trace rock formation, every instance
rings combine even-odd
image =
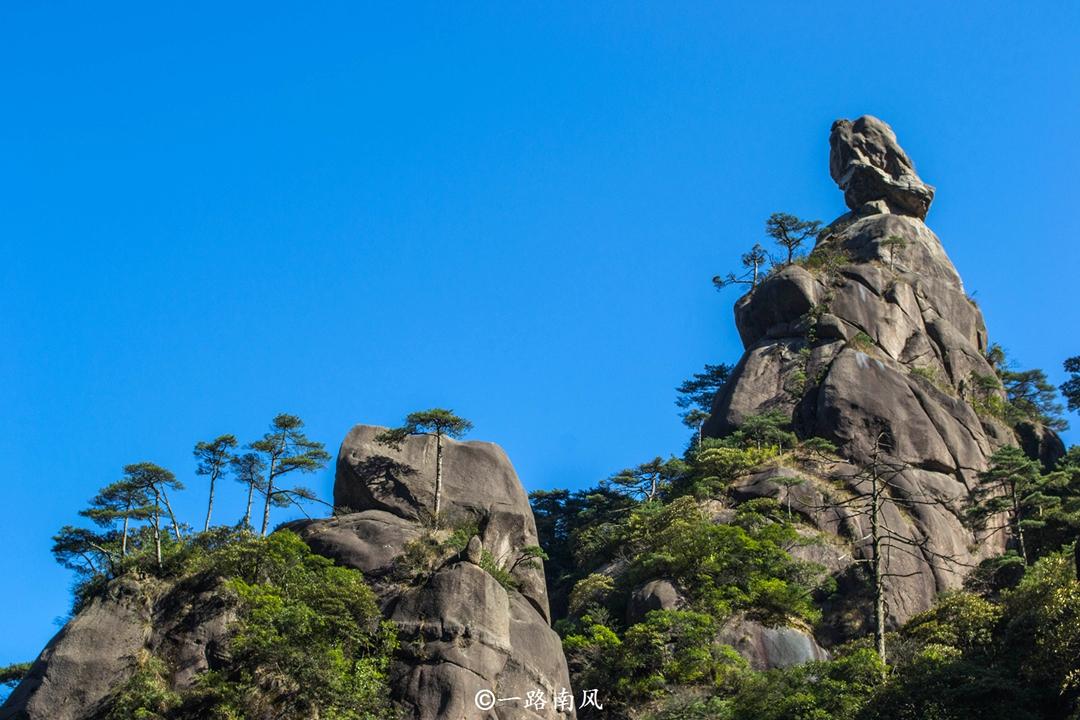
[[[493,443],[443,441],[443,517],[438,528],[431,526],[436,448],[433,437],[412,436],[396,451],[373,442],[381,427],[355,426],[340,447],[334,504],[354,510],[332,518],[290,524],[314,551],[363,572],[379,598],[381,609],[400,629],[401,652],[391,671],[391,687],[407,718],[418,720],[457,720],[464,717],[492,720],[573,719],[575,712],[555,712],[552,695],[571,686],[560,640],[551,627],[543,568],[522,555],[522,549],[538,544],[534,521],[526,494],[504,452]],[[0,720],[91,720],[99,715],[113,693],[132,676],[141,658],[152,655],[165,661],[173,674],[169,682],[176,691],[190,687],[199,673],[228,662],[228,645],[235,607],[213,579],[202,577],[177,584],[123,576],[81,610],[47,646],[0,711]],[[451,526],[475,532],[461,550],[437,551],[425,567],[414,567],[406,556],[411,547],[446,548]],[[518,698],[481,712],[474,704],[477,692],[488,689],[499,698]],[[524,699],[539,689],[546,701],[544,709],[524,708]]]
[[[391,674],[395,697],[407,710],[407,717],[423,720],[456,720],[460,718],[536,719],[574,717],[556,712],[550,698],[562,688],[571,689],[560,639],[551,628],[544,572],[538,564],[518,561],[524,548],[537,545],[536,529],[528,499],[505,453],[494,443],[443,441],[443,472],[440,529],[432,531],[430,513],[434,505],[435,437],[410,436],[395,450],[374,441],[383,428],[358,424],[346,437],[339,451],[334,504],[354,511],[334,518],[292,525],[316,552],[363,571],[380,598],[383,611],[401,630],[402,653]],[[402,582],[403,555],[409,544],[427,535],[446,536],[451,526],[476,528],[464,551],[436,559],[435,566]],[[529,691],[542,690],[547,702],[543,709],[524,708],[524,700],[499,705],[485,714],[475,708],[475,693],[487,689],[501,698],[526,698]],[[510,572],[513,588],[501,583],[483,566],[492,562]]]
[[[899,145],[891,128],[883,122],[871,116],[864,116],[853,122],[842,119],[833,124],[830,139],[830,174],[844,193],[846,203],[851,210],[858,211],[864,207],[877,207],[881,210],[924,219],[934,196],[934,188],[922,182],[916,173],[913,164]]]
[[[214,582],[201,577],[178,585],[124,577],[110,584],[104,594],[92,600],[50,642],[0,710],[0,720],[84,720],[97,717],[104,701],[133,674],[142,655],[153,655],[166,660],[173,671],[171,683],[176,690],[190,687],[198,674],[227,660],[228,626],[235,618],[234,608]]]
[[[1002,547],[1001,536],[982,542],[961,521],[969,492],[994,449],[1016,441],[1011,430],[984,409],[994,393],[978,380],[995,376],[986,359],[987,333],[980,309],[968,296],[938,237],[923,223],[934,189],[921,181],[888,125],[868,115],[855,121],[838,120],[832,128],[830,169],[852,211],[835,220],[821,235],[810,257],[775,270],[735,304],[735,319],[746,351],[716,400],[705,431],[708,436],[723,437],[750,415],[776,409],[788,415],[800,437],[822,437],[832,441],[850,464],[847,468],[805,472],[805,483],[792,490],[809,521],[819,528],[846,537],[856,557],[866,554],[863,526],[840,510],[826,511],[828,474],[841,475],[871,461],[879,437],[886,439],[890,461],[903,464],[895,499],[885,510],[891,528],[923,545],[928,552],[895,552],[891,572],[898,574],[887,583],[892,621],[900,622],[929,607],[938,592],[957,587],[967,567]],[[741,493],[778,496],[781,488],[764,475],[745,479]],[[933,562],[935,552],[955,558],[957,563]],[[929,498],[933,504],[902,501]]]

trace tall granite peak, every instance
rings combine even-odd
[[[994,450],[1017,441],[1013,431],[986,409],[1000,393],[979,380],[995,376],[986,358],[987,331],[980,309],[966,294],[960,277],[936,235],[922,222],[934,191],[920,180],[888,124],[866,115],[855,121],[839,120],[832,126],[830,168],[851,209],[823,230],[810,256],[777,267],[735,304],[735,320],[746,351],[715,400],[705,435],[722,438],[750,416],[770,411],[786,413],[800,437],[823,437],[834,443],[852,471],[872,461],[879,437],[888,437],[891,460],[907,467],[897,481],[907,498],[934,497],[941,503],[892,502],[886,507],[890,526],[930,552],[955,557],[957,562],[946,567],[931,561],[929,554],[895,554],[887,598],[898,623],[927,608],[939,592],[958,587],[967,567],[1002,549],[1002,537],[980,538],[962,522],[971,491]],[[840,535],[850,546],[850,559],[867,556],[866,529],[840,509],[804,511],[808,521],[824,531]],[[798,488],[805,508],[820,508],[836,480],[824,470],[816,477],[811,471]],[[764,476],[747,478],[743,490],[749,495],[780,496],[780,485]]]
[[[910,159],[898,143],[895,134],[889,125],[873,116],[865,115],[854,121],[843,119],[834,121],[830,136],[830,174],[844,193],[846,203],[851,210],[858,212],[886,211],[924,219],[934,196],[934,188],[920,180]]]
[[[544,571],[537,562],[519,562],[524,549],[538,544],[534,518],[525,492],[505,452],[494,443],[442,439],[442,490],[439,529],[432,529],[437,438],[427,435],[408,436],[395,448],[376,440],[385,428],[358,424],[346,435],[338,455],[334,496],[340,515],[330,519],[296,523],[290,526],[318,553],[362,571],[379,597],[384,615],[397,625],[402,648],[390,674],[393,696],[414,720],[456,720],[463,717],[534,720],[574,717],[573,710],[557,711],[552,703],[528,708],[510,703],[481,712],[474,702],[477,693],[488,689],[503,697],[523,697],[539,689],[548,699],[561,689],[570,689],[569,675],[560,639],[551,627]],[[423,571],[404,577],[409,550],[445,540],[453,528],[470,527],[474,533],[464,551],[435,551]],[[490,571],[493,564],[504,569],[511,580],[500,582]]]

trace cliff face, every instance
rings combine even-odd
[[[869,463],[881,447],[891,463],[905,467],[897,477],[884,513],[891,528],[914,543],[892,556],[887,597],[895,622],[928,608],[938,592],[957,587],[967,566],[1002,549],[1002,538],[979,539],[960,522],[971,489],[996,447],[1016,441],[1010,429],[984,410],[1001,391],[983,389],[995,373],[986,360],[987,331],[980,309],[966,296],[961,279],[937,236],[923,222],[935,190],[921,181],[888,125],[868,115],[855,121],[837,120],[831,134],[830,170],[851,210],[826,228],[808,259],[776,270],[735,304],[735,319],[746,351],[716,401],[705,434],[715,437],[726,435],[748,416],[776,409],[788,415],[800,437],[823,437],[835,443],[851,467],[827,471],[833,480]],[[865,528],[840,507],[827,508],[825,470],[796,489],[808,520],[822,529],[848,538],[855,556],[866,557]],[[749,495],[777,495],[779,487],[764,477],[749,478],[742,490]],[[956,562],[937,562],[938,555],[954,558]]]
[[[533,719],[574,717],[574,711],[558,712],[550,699],[562,689],[571,690],[568,671],[559,636],[551,629],[544,570],[538,563],[520,562],[523,548],[537,545],[536,527],[527,497],[505,453],[494,443],[443,441],[443,473],[440,529],[431,530],[429,513],[434,504],[436,441],[433,436],[409,436],[397,450],[378,444],[374,438],[383,428],[358,425],[348,434],[339,451],[334,504],[357,511],[334,518],[293,525],[315,551],[363,572],[380,598],[383,613],[399,627],[402,651],[391,673],[395,699],[407,709],[407,717],[423,720],[456,720],[460,717]],[[472,537],[465,552],[436,551],[420,572],[407,572],[407,549],[425,541],[437,543],[455,528],[468,527]],[[477,692],[494,691],[499,698],[520,698],[483,712],[476,707]],[[524,706],[529,693],[540,690],[546,701],[542,708]],[[501,583],[487,569],[493,564],[506,570],[510,579]]]
[[[123,577],[109,584],[105,592],[91,601],[50,641],[31,667],[27,675],[0,709],[0,720],[87,720],[105,715],[110,696],[135,673],[140,657],[151,654],[165,660],[170,670],[170,683],[174,689],[190,688],[198,674],[227,661],[229,626],[235,618],[235,605],[215,582],[200,578],[176,584],[140,578]]]

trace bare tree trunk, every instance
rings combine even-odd
[[[167,512],[169,514],[175,537],[178,543],[182,540],[177,520],[173,511],[166,492],[162,488],[161,496],[165,504]]]
[[[129,519],[131,507],[131,503],[129,502],[126,507],[123,522],[121,553],[121,557],[125,558],[127,554],[127,550],[129,529]]]
[[[883,667],[886,662],[884,584],[881,563],[881,540],[879,528],[879,516],[881,505],[880,500],[881,492],[878,481],[878,472],[876,466],[872,473],[871,506],[871,526],[872,570],[874,589],[874,626],[875,646]]]
[[[436,432],[436,440],[437,444],[436,457],[436,471],[435,486],[434,509],[434,521],[438,528],[441,509],[442,458],[442,436],[441,432]]]
[[[154,489],[154,534],[156,550],[156,556],[158,567],[162,567],[162,546],[161,542],[159,493],[156,487]]]
[[[268,477],[261,530],[260,533],[265,538],[269,522],[271,501],[273,493],[273,481],[272,468],[271,473]]]
[[[1015,484],[1014,482],[1010,488],[1011,501],[1013,506],[1012,515],[1021,557],[1025,565],[1029,564],[1024,534],[1022,527],[1022,512]]]
[[[267,477],[267,484],[263,518],[261,530],[261,536],[265,537],[268,529],[270,515],[271,501],[274,493],[273,482],[275,477],[276,457],[284,457],[288,437],[287,432],[282,430],[281,443],[278,449],[277,453],[271,455],[269,470]]]
[[[208,531],[210,527],[212,510],[213,508],[215,485],[218,473],[216,469],[211,474],[209,491],[208,508],[204,528],[204,532]]]
[[[251,525],[250,521],[253,502],[253,495],[255,487],[255,482],[249,482],[249,490],[247,498],[246,510],[242,525],[247,529],[251,529]]]

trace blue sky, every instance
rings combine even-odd
[[[441,404],[475,421],[473,437],[503,444],[528,488],[581,487],[627,465],[681,449],[686,436],[673,405],[673,387],[707,362],[735,361],[741,352],[731,315],[734,293],[716,294],[708,279],[732,268],[774,210],[830,221],[846,208],[826,169],[831,120],[871,113],[891,122],[924,179],[939,189],[928,219],[986,313],[991,334],[1024,366],[1042,367],[1059,383],[1063,358],[1080,353],[1074,289],[1079,256],[1080,79],[1080,6],[1070,3],[981,3],[977,13],[954,3],[748,5],[558,3],[430,4],[396,11],[351,3],[319,3],[315,9],[265,3],[217,3],[5,3],[0,9],[0,66],[4,67],[0,121],[0,379],[0,538],[6,554],[5,592],[0,595],[0,664],[33,658],[69,608],[69,577],[49,556],[50,536],[127,463],[147,459],[170,467],[194,489],[176,503],[188,521],[197,522],[205,499],[190,456],[193,443],[227,431],[254,440],[277,411],[297,413],[333,452],[353,422],[396,423],[407,411]],[[229,487],[216,506],[223,521],[240,517],[241,493]],[[333,485],[329,468],[311,481],[326,496]]]

